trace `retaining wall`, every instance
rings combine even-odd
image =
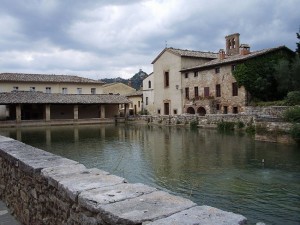
[[[244,216],[224,211],[208,206],[198,206],[190,200],[173,195],[142,184],[129,184],[124,178],[113,175],[98,169],[87,169],[83,164],[43,151],[12,139],[0,136],[0,197],[7,205],[20,222],[26,225],[51,224],[55,225],[64,224],[106,225],[111,224],[147,224],[151,225],[198,224],[247,224]]]

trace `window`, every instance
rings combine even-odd
[[[13,89],[13,91],[18,91],[19,89],[19,87],[18,86],[14,86]]]
[[[148,81],[148,88],[151,88],[151,81]]]
[[[138,107],[140,107],[140,101],[138,101]]]
[[[67,88],[62,88],[62,94],[67,94]]]
[[[82,94],[82,88],[77,88],[77,94]]]
[[[235,71],[236,67],[236,65],[231,65],[231,71]]]
[[[189,88],[187,86],[185,89],[185,95],[186,99],[189,99]]]
[[[198,99],[199,95],[198,87],[194,87],[194,95],[196,99],[197,97]]]
[[[35,87],[30,87],[30,91],[34,91],[33,92],[35,91]]]
[[[164,75],[164,81],[165,87],[169,87],[169,72],[165,72]]]
[[[46,93],[50,94],[51,92],[51,87],[46,87]]]
[[[220,104],[216,104],[216,110],[220,110]]]
[[[223,109],[223,113],[226,114],[228,113],[228,106],[224,106]]]
[[[204,87],[204,97],[209,97],[209,87]]]
[[[91,94],[96,94],[96,88],[91,88]]]
[[[233,113],[236,114],[238,113],[238,107],[233,107]]]
[[[159,108],[157,111],[158,114],[161,114],[161,110]]]
[[[216,67],[218,68],[215,68],[215,73],[220,73],[220,67]]]
[[[148,97],[146,97],[146,101],[145,104],[148,105]]]
[[[174,115],[178,114],[177,113],[177,109],[174,109],[173,112]]]
[[[188,73],[185,73],[185,78],[188,78]]]
[[[194,73],[194,77],[198,77],[198,72],[196,70]]]
[[[233,82],[235,83],[232,83],[232,96],[238,96],[238,87],[237,82]]]
[[[221,88],[220,84],[217,84],[216,87],[216,97],[221,97]]]

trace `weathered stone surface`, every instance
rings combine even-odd
[[[72,176],[69,176],[58,180],[58,190],[62,192],[65,192],[69,198],[75,201],[77,196],[83,191],[102,187],[114,185],[126,182],[124,178],[113,175],[110,175],[106,172],[101,170],[95,169],[88,169],[88,170],[81,172],[72,174]]]
[[[80,194],[78,198],[79,205],[84,207],[92,211],[97,211],[99,206],[116,202],[137,197],[146,194],[156,191],[157,189],[146,185],[137,183],[138,184],[134,184],[122,183],[124,184],[120,184],[112,186],[85,191]]]
[[[195,224],[204,225],[241,225],[246,224],[247,220],[244,216],[241,215],[223,211],[219,209],[208,206],[197,206],[181,212],[177,213],[166,218],[155,221],[148,225],[197,225]]]
[[[190,200],[178,197],[162,191],[156,191],[149,194],[143,195],[139,197],[111,204],[100,206],[99,209],[105,221],[110,224],[139,224],[145,221],[151,221],[162,218],[166,217],[175,213],[192,207],[197,205]]]

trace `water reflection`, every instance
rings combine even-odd
[[[79,126],[13,129],[1,129],[0,134],[6,135],[42,149],[79,161],[89,167],[96,167],[124,177],[131,182],[140,182],[179,194],[192,200],[201,205],[206,204],[245,215],[250,220],[250,224],[259,221],[263,221],[270,224],[298,224],[300,220],[300,153],[296,146],[292,146],[270,143],[256,142],[244,134],[221,134],[214,130],[198,130],[190,131],[190,129],[171,127],[131,126],[120,125],[118,126],[110,125],[100,126]]]

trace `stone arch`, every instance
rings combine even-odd
[[[201,116],[205,116],[206,112],[206,109],[204,107],[200,107],[197,109],[197,113]]]
[[[195,114],[195,109],[192,107],[188,107],[187,109],[187,113],[190,114]]]

